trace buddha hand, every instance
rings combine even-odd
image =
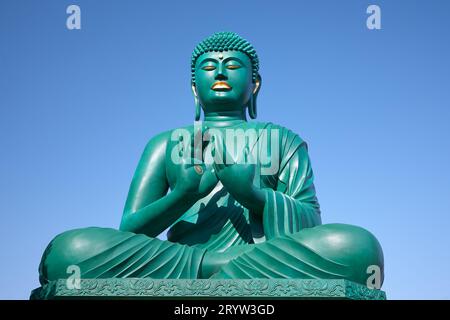
[[[188,157],[182,156],[181,163],[177,166],[176,177],[176,183],[174,191],[180,194],[184,198],[196,201],[204,197],[210,193],[218,183],[218,179],[215,174],[211,169],[206,167],[205,163],[195,158],[198,153],[192,139],[190,149],[181,151],[181,155],[186,152],[194,151],[195,152]],[[207,143],[202,146],[206,147]]]
[[[206,170],[206,167],[204,163],[198,164],[194,164],[194,159],[190,158],[187,158],[182,160],[181,164],[177,166],[177,178],[174,190],[176,192],[183,196],[188,197],[191,199],[198,200],[209,194],[217,184],[218,180],[215,174],[210,170]]]
[[[214,143],[215,152],[218,152],[223,155],[224,161],[220,161],[220,163],[214,162],[213,169],[217,177],[228,191],[238,202],[247,207],[252,201],[255,198],[256,188],[253,184],[256,166],[247,146],[239,156],[234,157],[228,153],[225,147],[220,143]]]

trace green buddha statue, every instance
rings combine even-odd
[[[314,177],[306,143],[298,135],[286,128],[272,123],[257,122],[257,97],[262,85],[258,57],[252,45],[235,33],[221,32],[214,34],[198,44],[193,53],[191,63],[192,85],[195,101],[195,124],[161,133],[150,140],[146,146],[133,177],[119,230],[94,227],[67,231],[55,237],[44,252],[39,270],[41,284],[68,277],[67,268],[73,264],[79,267],[82,278],[227,279],[285,278],[294,279],[345,279],[366,285],[369,266],[378,266],[383,281],[383,253],[377,239],[369,232],[359,227],[342,224],[321,224],[321,214],[313,181]],[[227,138],[232,132],[243,148],[230,148]],[[167,230],[167,241],[156,238]],[[252,121],[247,121],[247,112]]]

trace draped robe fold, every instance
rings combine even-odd
[[[82,278],[145,277],[163,279],[193,279],[201,277],[202,260],[208,251],[230,256],[228,263],[211,278],[345,278],[359,282],[364,282],[365,273],[361,270],[368,264],[382,264],[382,252],[377,240],[368,232],[361,228],[345,225],[322,225],[319,206],[314,186],[314,178],[306,144],[298,135],[287,129],[271,123],[250,122],[248,126],[257,130],[264,129],[270,135],[277,132],[279,156],[276,165],[279,169],[270,174],[261,174],[264,164],[259,163],[254,183],[265,192],[265,205],[262,213],[252,212],[236,201],[220,183],[209,195],[200,200],[186,212],[168,229],[166,241],[144,235],[103,228],[87,228],[68,231],[56,237],[45,251],[40,267],[40,279],[43,284],[51,280],[68,277],[64,264],[74,264],[80,267]],[[343,248],[329,241],[334,237],[340,239]],[[368,258],[355,264],[355,257],[362,254]],[[348,252],[353,245],[356,251]]]

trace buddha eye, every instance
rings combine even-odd
[[[237,65],[229,65],[225,67],[228,69],[233,70],[241,68],[241,66]]]
[[[217,68],[214,66],[208,65],[210,66],[206,66],[202,68],[202,70],[209,71],[215,70]]]

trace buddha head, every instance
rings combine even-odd
[[[206,114],[211,113],[220,115],[225,114],[244,113],[247,107],[251,118],[255,119],[257,114],[256,105],[256,100],[261,84],[261,78],[258,72],[259,66],[258,57],[253,47],[249,42],[233,32],[218,32],[207,38],[197,45],[192,55],[191,68],[192,72],[191,79],[192,89],[194,94],[196,106],[196,120],[200,119],[201,108]]]

